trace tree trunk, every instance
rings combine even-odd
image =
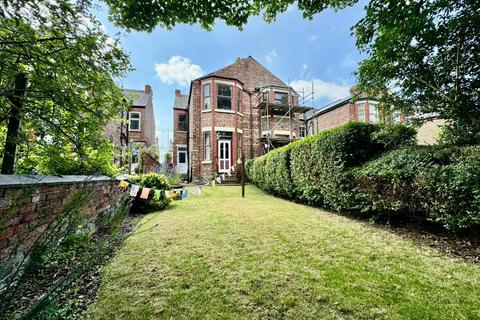
[[[25,94],[27,83],[27,79],[26,74],[22,73],[16,74],[15,83],[15,89],[10,99],[12,106],[8,122],[2,166],[1,171],[2,174],[14,174],[15,160],[17,148],[17,142],[20,125],[22,104],[23,104],[22,99]]]

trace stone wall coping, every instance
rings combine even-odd
[[[119,180],[119,177],[113,178],[106,176],[101,175],[97,176],[79,175],[48,176],[42,175],[34,176],[12,175],[8,175],[0,174],[0,189],[5,188],[12,188],[19,187],[27,185],[53,185],[74,184],[78,184],[95,182],[99,182],[112,181]]]

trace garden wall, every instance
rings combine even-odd
[[[71,195],[82,189],[89,187],[93,188],[88,201],[81,209],[87,219],[93,221],[97,215],[109,209],[119,198],[123,191],[118,186],[118,181],[104,176],[93,177],[89,176],[67,176],[55,177],[47,176],[36,178],[8,175],[0,175],[0,259],[6,256],[13,247],[20,255],[25,254],[38,237],[45,229],[50,221],[61,212]],[[17,244],[22,246],[17,248]]]

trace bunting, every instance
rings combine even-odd
[[[140,197],[142,199],[148,199],[149,193],[151,189],[149,188],[143,187],[142,190]]]
[[[125,188],[128,187],[129,183],[127,181],[123,180],[121,180],[119,184],[120,189],[121,188]]]
[[[132,184],[130,192],[130,196],[132,197],[136,197],[138,193],[139,189],[139,185],[133,184]]]

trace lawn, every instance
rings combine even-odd
[[[170,210],[145,216],[144,225],[126,244],[105,269],[98,300],[88,311],[87,318],[94,319],[375,319],[480,319],[480,266],[447,256],[431,248],[420,246],[387,231],[328,212],[273,197],[253,187],[247,187],[245,199],[240,198],[240,187],[218,187],[202,195],[175,202]]]

